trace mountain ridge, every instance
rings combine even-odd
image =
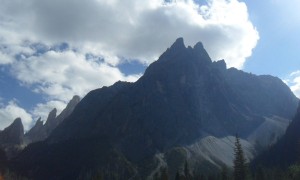
[[[288,126],[283,136],[271,147],[265,151],[260,155],[256,158],[252,164],[254,166],[259,166],[257,165],[263,166],[269,168],[280,168],[285,169],[289,167],[289,166],[299,162],[299,145],[300,135],[299,131],[300,127],[300,100],[299,103],[297,111],[293,119],[289,125]]]
[[[161,160],[165,153],[177,148],[185,150],[195,144],[204,144],[211,141],[203,141],[202,139],[211,136],[216,139],[217,144],[222,139],[231,136],[237,133],[246,141],[249,136],[266,121],[266,117],[271,118],[276,115],[285,119],[291,118],[296,110],[297,106],[297,99],[287,86],[276,78],[265,76],[258,76],[243,72],[233,68],[227,69],[225,61],[213,62],[203,47],[202,43],[198,43],[193,47],[185,47],[183,39],[179,38],[175,43],[162,54],[159,59],[149,66],[142,77],[136,83],[118,82],[109,87],[104,87],[92,91],[85,96],[66,119],[61,124],[57,126],[46,140],[27,147],[12,163],[13,168],[29,176],[42,178],[47,169],[43,162],[52,161],[55,165],[63,154],[77,155],[81,161],[73,160],[71,162],[86,164],[91,161],[98,165],[94,167],[103,173],[110,161],[104,160],[102,164],[97,164],[96,160],[84,159],[85,155],[80,153],[75,149],[67,148],[59,153],[57,144],[68,146],[86,144],[86,150],[79,148],[81,153],[88,153],[96,144],[87,142],[88,139],[106,139],[106,145],[99,144],[108,154],[117,152],[119,158],[129,163],[123,163],[128,178],[133,176],[143,179],[152,173],[148,166],[154,166]],[[197,158],[202,159],[194,163],[204,163],[208,156],[214,156],[214,164],[227,164],[213,154],[204,154],[196,151]],[[44,148],[51,154],[51,158],[41,155],[35,158],[33,154],[42,154]],[[65,173],[74,172],[73,168],[67,168],[64,173],[56,175],[61,178],[66,177]],[[29,168],[38,168],[37,172],[29,172]],[[190,161],[193,157],[182,156]],[[171,177],[175,176],[175,171],[170,172]],[[59,166],[66,166],[70,163],[66,162]],[[276,133],[275,129],[271,129],[270,133]],[[83,171],[84,166],[76,167]],[[176,158],[168,155],[169,159]],[[250,150],[255,145],[251,144]],[[29,157],[34,158],[29,162]],[[167,166],[171,165],[166,161]],[[253,152],[249,152],[252,157]]]
[[[63,122],[73,111],[76,106],[80,101],[80,97],[76,95],[69,101],[69,102],[63,111],[58,115],[57,114],[57,109],[55,108],[49,112],[45,125],[43,122],[40,117],[36,122],[36,123],[25,135],[25,140],[26,144],[27,144],[39,141],[45,140],[59,124]]]
[[[7,158],[11,158],[13,157],[21,151],[24,140],[24,127],[22,123],[21,118],[16,118],[11,124],[2,131],[0,131],[0,149],[4,149],[3,150],[6,154]]]

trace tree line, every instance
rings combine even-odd
[[[202,174],[192,173],[192,172],[187,161],[185,161],[184,167],[182,172],[177,171],[175,178],[175,180],[300,180],[300,161],[290,166],[285,170],[278,168],[266,168],[259,166],[254,170],[250,170],[249,165],[245,157],[242,145],[239,138],[236,134],[234,149],[234,154],[233,167],[229,167],[223,166],[220,171],[214,174]],[[7,159],[4,151],[0,149],[0,180],[5,179],[20,180],[27,179],[18,176],[5,168],[7,163]],[[160,173],[155,175],[153,178],[155,180],[171,180],[167,168],[161,168]],[[104,180],[100,173],[96,176],[90,175],[87,179],[98,180]],[[115,179],[123,179],[119,177]]]
[[[192,174],[189,168],[187,161],[185,162],[184,169],[183,173],[180,174],[178,170],[176,174],[175,180],[300,180],[300,162],[292,165],[287,169],[284,170],[279,168],[266,168],[259,166],[254,170],[250,170],[249,166],[249,162],[246,160],[242,146],[240,142],[240,139],[237,134],[235,140],[233,167],[231,168],[224,166],[222,168],[218,173],[212,174]],[[155,177],[154,180],[169,180],[167,169],[161,169],[161,177]]]

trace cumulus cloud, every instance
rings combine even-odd
[[[15,102],[17,101],[10,101],[7,105],[1,104],[0,109],[0,130],[4,129],[5,128],[11,124],[17,117],[21,117],[23,125],[24,125],[24,129],[28,130],[31,127],[32,123],[32,116],[28,113]]]
[[[132,75],[126,76],[122,74],[118,68],[111,66],[92,56],[86,56],[71,50],[59,51],[50,50],[37,56],[23,56],[12,64],[12,72],[16,78],[29,87],[35,92],[45,95],[49,101],[37,105],[31,112],[35,119],[41,117],[43,121],[47,119],[48,114],[53,108],[57,108],[59,114],[65,107],[67,103],[74,95],[78,95],[82,97],[91,90],[104,86],[108,86],[119,80],[132,82],[137,80],[142,75]]]
[[[7,54],[2,52],[0,52],[0,65],[3,64],[9,64],[13,62],[13,58]]]
[[[61,42],[67,42],[83,50],[90,51],[100,54],[106,54],[112,57],[105,60],[113,60],[112,64],[116,64],[116,57],[124,57],[128,59],[137,59],[145,63],[150,63],[156,59],[177,37],[185,37],[187,45],[193,45],[198,41],[202,41],[214,60],[226,59],[229,66],[234,66],[242,69],[245,58],[249,57],[258,39],[258,33],[249,20],[248,15],[247,8],[245,4],[236,0],[209,0],[207,5],[199,5],[191,0],[177,0],[166,2],[162,0],[150,0],[140,1],[132,0],[126,1],[116,0],[108,2],[104,0],[90,0],[86,1],[74,0],[30,0],[26,1],[12,0],[0,0],[7,3],[3,3],[1,17],[7,25],[2,25],[2,28],[21,34],[25,34],[27,39],[40,40],[54,43]],[[14,7],[25,7],[16,13]]]
[[[291,73],[290,74],[287,78],[285,78],[284,82],[289,86],[295,95],[299,98],[300,98],[300,70],[296,70],[298,71],[295,71]]]
[[[19,80],[33,87],[35,92],[45,94],[54,99],[57,99],[66,102],[70,100],[75,93],[80,96],[84,96],[89,91],[103,86],[107,86],[112,84],[118,80],[131,81],[135,81],[140,75],[135,75],[125,76],[120,72],[118,68],[114,67],[102,62],[98,59],[88,58],[82,54],[69,50],[61,52],[57,52],[51,50],[39,56],[23,57],[12,65],[12,71]]]

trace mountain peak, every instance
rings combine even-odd
[[[80,96],[76,95],[74,95],[70,102],[79,102],[80,100]]]
[[[17,117],[11,125],[12,126],[19,126],[17,127],[23,126],[21,119],[21,118],[18,117],[18,119]]]
[[[195,75],[203,73],[205,69],[209,69],[209,67],[212,63],[212,62],[208,54],[204,48],[201,42],[198,42],[193,48],[189,46],[190,47],[185,47],[183,38],[178,38],[172,45],[172,46],[165,51],[159,58],[158,60],[149,66],[146,70],[144,75],[142,79],[148,78],[153,79],[154,77],[161,80],[162,77],[166,83],[177,82],[177,79],[180,78],[185,79],[183,78],[189,76],[192,77],[196,77]],[[196,78],[189,78],[192,79],[196,80]],[[180,81],[184,83],[184,80]],[[169,79],[164,78],[168,77]]]
[[[52,121],[50,120],[55,119],[57,113],[57,109],[55,108],[51,111],[50,112],[48,116],[47,121]]]
[[[203,42],[199,42],[195,44],[193,50],[198,59],[201,59],[201,61],[207,63],[207,64],[211,64],[212,62],[210,57],[204,47],[202,43]]]
[[[47,127],[53,126],[53,124],[57,124],[55,122],[55,120],[57,116],[57,109],[55,108],[51,111],[50,112],[47,118],[45,125]]]
[[[47,138],[52,131],[63,121],[71,114],[76,106],[80,101],[80,97],[76,95],[69,101],[69,102],[64,110],[58,115],[57,114],[57,110],[55,107],[49,114],[47,120],[45,124],[42,123],[44,122],[40,120],[42,119],[38,119],[34,127],[32,127],[32,129],[26,133],[25,137],[27,138],[27,143],[38,142],[36,141],[41,141]]]
[[[37,127],[42,127],[44,123],[41,119],[40,117],[36,122],[34,126],[31,128],[33,129]]]
[[[23,142],[24,128],[22,123],[21,118],[16,118],[12,124],[3,130],[0,134],[0,144],[6,143],[17,144],[21,144]]]
[[[176,49],[181,48],[185,48],[184,41],[184,40],[181,36],[179,39],[178,37],[171,47],[171,49],[175,48]]]
[[[176,40],[172,45],[171,47],[167,49],[166,53],[163,54],[166,54],[167,56],[171,56],[176,55],[186,49],[184,42],[184,39],[181,37],[177,39]]]
[[[226,63],[224,59],[221,60],[213,62],[213,66],[218,69],[222,72],[226,71],[227,67]]]
[[[24,128],[22,123],[21,118],[16,118],[11,125],[4,129],[4,131],[7,130],[17,132],[20,134],[24,134]]]
[[[80,96],[76,95],[73,96],[73,97],[69,102],[66,107],[67,110],[71,109],[69,110],[72,111],[73,111],[73,110],[78,103],[79,103],[81,99],[80,100]]]
[[[80,98],[78,95],[75,95],[69,102],[66,107],[56,118],[56,123],[55,127],[59,124],[72,113],[77,104],[79,103],[81,99]]]
[[[204,50],[204,46],[203,46],[202,42],[199,42],[194,45],[194,50]]]
[[[178,38],[172,46],[156,61],[149,66],[144,75],[136,83],[126,83],[118,82],[111,86],[94,90],[86,95],[67,118],[51,133],[45,141],[28,147],[13,163],[20,165],[20,171],[31,173],[33,168],[38,170],[32,173],[33,179],[76,179],[86,172],[80,170],[93,163],[92,168],[108,171],[126,179],[134,176],[145,179],[160,167],[161,158],[174,178],[177,169],[182,168],[181,164],[173,167],[174,163],[168,160],[176,158],[182,154],[191,154],[191,157],[182,156],[184,160],[192,160],[196,158],[209,161],[218,166],[231,163],[232,152],[226,158],[220,157],[220,153],[215,151],[210,155],[205,155],[201,150],[212,143],[200,144],[201,140],[208,136],[219,138],[226,138],[238,133],[245,140],[268,121],[265,117],[275,116],[282,117],[288,117],[296,111],[296,99],[291,91],[286,91],[283,81],[277,88],[277,83],[266,83],[262,86],[264,79],[241,71],[235,72],[226,69],[225,61],[214,64],[221,67],[222,73],[215,67],[201,43],[197,43],[193,48],[186,48],[182,38]],[[112,158],[124,159],[126,163],[118,161],[116,168],[110,169],[110,164],[117,164]],[[179,154],[171,155],[173,150],[181,147]],[[62,161],[61,157],[67,158],[72,161]],[[149,159],[151,164],[145,164],[145,159]],[[67,171],[55,171],[65,167]],[[103,179],[112,179],[107,174]],[[44,155],[45,150],[52,156]],[[137,168],[126,172],[130,167]],[[51,162],[49,165],[43,162]],[[68,177],[69,173],[74,177]],[[158,167],[153,166],[158,163]],[[146,169],[150,166],[154,168]],[[114,153],[110,154],[111,149]]]

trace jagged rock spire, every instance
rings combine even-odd
[[[23,142],[24,131],[24,127],[22,123],[21,118],[16,118],[13,123],[2,131],[0,133],[0,144],[22,144]]]

